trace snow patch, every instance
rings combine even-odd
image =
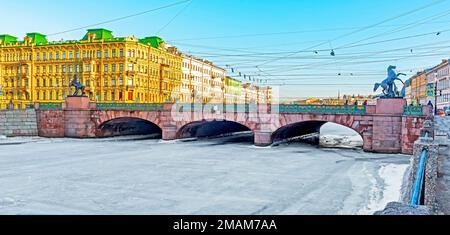
[[[5,198],[0,198],[0,208],[3,207],[14,206],[16,204],[16,200],[12,198],[7,197]]]
[[[333,148],[333,147],[340,148],[361,148],[363,145],[363,141],[361,137],[359,136],[351,136],[331,135],[324,135],[320,137],[320,144],[322,147],[326,147]]]
[[[369,204],[365,207],[358,211],[357,214],[362,215],[370,215],[377,211],[383,210],[388,203],[394,201],[399,201],[401,196],[402,184],[402,180],[404,173],[407,169],[409,165],[402,165],[389,164],[381,166],[378,172],[378,176],[385,182],[381,185],[378,184],[376,177],[369,172],[366,172],[372,187],[369,194]]]

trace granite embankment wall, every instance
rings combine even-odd
[[[442,173],[442,158],[439,162],[440,158],[445,157],[441,151],[441,144],[435,140],[435,132],[434,127],[431,121],[427,121],[421,131],[421,138],[414,143],[414,150],[410,165],[410,168],[406,175],[406,178],[404,184],[402,197],[400,202],[393,202],[388,204],[385,210],[374,213],[377,215],[421,215],[442,214],[444,210],[441,206],[438,199],[439,189],[437,184]],[[412,196],[413,189],[414,189],[420,161],[422,154],[426,154],[426,158],[424,174],[422,181],[420,200],[418,206],[411,206],[410,203]],[[426,131],[428,135],[424,135]]]
[[[0,110],[0,135],[9,137],[28,136],[37,136],[38,134],[36,111],[33,109],[28,109],[26,110]]]

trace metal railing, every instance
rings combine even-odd
[[[255,104],[230,104],[216,103],[218,104],[212,103],[203,104],[199,103],[176,103],[175,109],[181,112],[203,112],[207,111],[234,112],[257,112],[258,110],[257,105]]]
[[[101,110],[128,110],[147,111],[162,111],[164,107],[164,104],[160,103],[96,103],[96,109]]]
[[[51,102],[47,102],[45,103],[38,103],[38,109],[43,110],[61,110],[62,108],[62,103],[55,103]]]
[[[292,105],[278,105],[278,109],[280,113],[326,113],[347,114],[365,114],[367,113],[366,106],[348,105],[300,105],[294,104]],[[274,110],[273,107],[272,110]]]
[[[422,116],[424,115],[424,111],[423,106],[404,106],[404,115],[409,116]]]

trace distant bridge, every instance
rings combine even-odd
[[[39,135],[45,137],[93,138],[129,134],[141,134],[145,132],[161,133],[163,140],[169,140],[202,136],[218,135],[232,132],[249,131],[254,132],[254,144],[260,146],[267,146],[277,141],[303,135],[319,132],[322,125],[328,122],[339,124],[355,130],[364,140],[363,150],[372,152],[412,154],[414,142],[419,138],[421,129],[425,120],[430,118],[428,107],[420,107],[406,106],[404,99],[378,100],[377,105],[367,106],[359,106],[347,105],[341,106],[321,105],[225,104],[180,104],[176,103],[152,104],[95,103],[84,97],[68,97],[64,104],[50,103],[35,104],[37,114]]]

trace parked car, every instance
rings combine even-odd
[[[446,117],[447,116],[450,116],[450,109],[447,109],[445,112]]]
[[[445,110],[437,110],[437,114],[435,115],[440,116],[444,116],[447,114],[443,111]]]

